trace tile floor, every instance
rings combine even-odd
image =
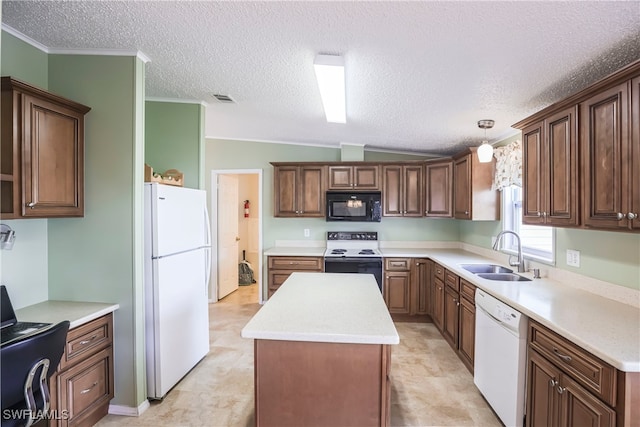
[[[151,407],[139,417],[129,417],[109,415],[96,424],[101,427],[122,426],[175,426],[250,427],[254,425],[253,408],[253,341],[241,338],[240,330],[260,307],[257,301],[257,285],[244,286],[216,304],[210,306],[211,352],[160,402],[152,402]],[[472,376],[432,324],[408,323],[395,323],[400,337],[400,345],[392,347],[392,365],[391,426],[501,426],[500,422],[475,387]]]

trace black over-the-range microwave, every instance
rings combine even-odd
[[[372,222],[380,222],[382,214],[381,201],[381,192],[358,192],[328,191],[326,194],[326,221],[333,221]]]

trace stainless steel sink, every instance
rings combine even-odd
[[[490,280],[501,281],[531,281],[531,279],[524,277],[514,273],[476,273],[477,276],[483,278]]]
[[[461,264],[462,268],[470,272],[475,274],[482,273],[513,273],[513,270],[498,265],[492,264]]]

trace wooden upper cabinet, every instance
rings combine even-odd
[[[455,219],[480,220],[499,220],[499,194],[497,190],[491,190],[493,179],[495,159],[488,163],[480,163],[477,157],[476,148],[472,147],[455,156],[453,166],[453,210]]]
[[[379,167],[377,164],[369,165],[330,165],[328,169],[329,177],[328,190],[350,190],[354,189],[367,191],[370,190],[379,190]]]
[[[530,224],[544,224],[544,218],[543,213],[546,207],[545,197],[546,199],[545,183],[546,179],[544,171],[546,165],[544,153],[545,153],[545,145],[543,142],[543,134],[544,122],[538,122],[522,130],[523,170],[523,204],[522,208],[523,212],[523,223]]]
[[[452,174],[453,164],[450,159],[445,161],[430,162],[426,163],[425,170],[425,216],[430,217],[453,217],[452,192]]]
[[[563,227],[580,226],[585,228],[618,231],[640,231],[640,139],[640,61],[636,61],[587,88],[513,125],[523,131],[523,222],[529,224],[543,224]]]
[[[2,203],[1,210],[3,218],[79,217],[84,215],[84,116],[90,108],[10,78],[2,77]]]
[[[274,167],[274,216],[279,217],[325,217],[326,165],[284,165],[273,163]]]
[[[382,165],[383,177],[383,203],[384,205],[383,214],[385,216],[422,217],[423,206],[423,168],[422,164],[408,165],[397,164],[397,165]]]
[[[629,181],[630,207],[631,219],[628,214],[629,226],[636,231],[640,230],[640,137],[640,76],[631,80],[632,89],[631,94],[632,98],[631,119],[632,132],[631,141],[630,174]]]
[[[631,174],[630,167],[632,163],[629,129],[630,103],[629,96],[630,82],[625,82],[595,95],[580,104],[581,118],[580,132],[581,146],[583,150],[583,210],[585,226],[590,227],[619,229],[629,227],[628,213],[632,213],[630,203]]]
[[[523,130],[523,224],[544,224],[556,226],[575,226],[579,224],[578,200],[578,184],[577,169],[578,157],[576,136],[577,114],[577,107],[573,106],[557,113],[542,121],[534,124]]]

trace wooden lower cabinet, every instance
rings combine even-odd
[[[320,272],[324,271],[324,263],[322,257],[309,257],[287,256],[268,256],[268,297],[269,299],[293,272]]]
[[[475,337],[475,321],[476,309],[474,300],[475,294],[475,286],[463,279],[460,279],[460,294],[458,344],[458,355],[470,372],[473,373],[474,369]]]
[[[254,346],[255,406],[255,426],[388,426],[390,421],[390,380],[391,350],[389,345],[283,341],[256,339]]]
[[[51,411],[58,416],[49,422],[49,427],[86,426],[91,426],[108,414],[109,401],[114,397],[113,348],[113,315],[110,313],[76,328],[70,329],[67,336],[67,343],[58,369],[51,378]]]
[[[616,427],[616,415],[615,411],[586,390],[533,349],[529,351],[529,366],[528,370],[529,382],[527,409],[527,426],[551,427],[562,426],[580,427],[584,426],[601,427]]]
[[[459,306],[460,304],[458,300],[459,296],[457,291],[453,289],[449,286],[445,285],[444,294],[444,318],[442,334],[446,341],[450,344],[452,348],[457,349],[458,345],[459,310]]]
[[[442,333],[444,325],[444,315],[445,293],[444,276],[445,268],[434,262],[432,270],[433,290],[433,310],[432,314],[433,322],[437,329]]]
[[[414,308],[415,315],[431,315],[431,267],[433,262],[427,259],[419,258],[413,260],[413,272],[412,277],[415,284],[412,289],[413,293],[411,298]]]
[[[439,275],[444,277],[444,283],[436,276],[435,280],[436,292],[436,308],[434,312],[434,322],[441,332],[444,338],[456,352],[461,360],[472,374],[474,370],[475,336],[475,286],[451,272],[436,264],[436,268],[443,272]]]
[[[410,293],[411,275],[409,271],[403,271],[397,272],[387,272],[385,275],[384,297],[390,314],[410,314]]]
[[[527,392],[526,427],[533,427],[580,427],[584,426],[601,427],[626,427],[637,426],[640,418],[640,373],[627,373],[619,371],[570,341],[530,319],[529,324],[529,347],[527,365]]]
[[[430,299],[429,294],[430,270],[429,260],[420,258],[384,258],[384,280],[383,293],[389,312],[395,321],[427,321],[430,314]]]

